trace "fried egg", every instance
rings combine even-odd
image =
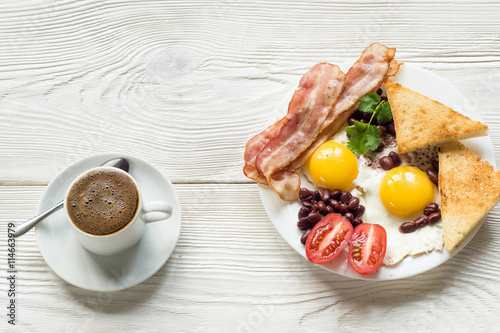
[[[430,166],[430,160],[431,152],[420,152],[413,155],[409,154],[402,159],[402,165],[386,171],[377,166],[378,161],[382,156],[386,156],[392,151],[398,152],[395,144],[387,146],[381,153],[356,157],[346,146],[348,140],[345,130],[341,129],[336,135],[319,147],[306,163],[303,169],[307,179],[317,186],[326,187],[331,190],[338,188],[347,191],[360,198],[360,203],[365,206],[365,213],[361,217],[364,222],[383,225],[387,233],[387,249],[383,265],[395,265],[407,256],[416,255],[442,249],[444,244],[442,226],[442,222],[422,227],[411,233],[401,233],[399,228],[402,223],[412,221],[423,214],[423,210],[429,203],[434,202],[440,204],[437,187],[429,180],[424,170]]]

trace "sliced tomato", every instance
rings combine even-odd
[[[309,261],[318,264],[322,264],[330,262],[340,255],[340,254],[348,244],[353,232],[353,228],[350,222],[345,219],[339,214],[335,213],[332,213],[325,216],[322,220],[317,223],[311,231],[308,237],[305,245],[306,255]]]
[[[362,223],[355,228],[350,243],[348,258],[349,263],[354,270],[360,274],[366,275],[374,272],[381,266],[386,252],[387,242],[387,235],[385,230],[382,226],[375,224]]]

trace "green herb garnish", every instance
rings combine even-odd
[[[347,127],[346,131],[349,137],[347,146],[354,154],[359,155],[365,154],[369,151],[374,151],[379,147],[381,140],[381,130],[375,125],[371,124],[373,119],[376,118],[378,124],[382,125],[392,120],[392,114],[390,104],[384,100],[376,93],[370,92],[360,99],[358,107],[360,111],[373,114],[372,115],[368,123],[363,123],[356,120],[354,125]]]

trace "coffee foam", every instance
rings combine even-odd
[[[138,207],[139,197],[138,191],[134,182],[122,172],[108,169],[96,169],[85,174],[74,183],[67,196],[67,210],[70,217],[74,224],[81,230],[87,233],[98,235],[107,235],[115,232],[123,228],[133,219]]]

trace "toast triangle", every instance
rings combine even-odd
[[[492,166],[458,141],[453,141],[440,145],[439,160],[439,188],[445,246],[450,251],[456,247],[466,236],[486,215],[500,200],[500,171],[495,171]]]
[[[488,135],[488,127],[480,122],[474,121],[467,117],[438,102],[402,86],[390,80],[386,80],[385,85],[394,120],[398,149],[400,153],[405,153],[419,149],[438,145],[441,143],[452,140],[458,140],[475,137]]]

